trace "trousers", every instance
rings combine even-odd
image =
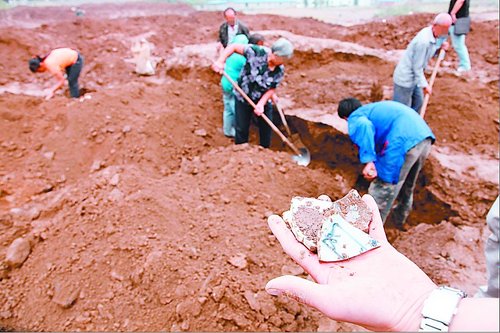
[[[248,142],[249,136],[249,130],[252,117],[254,114],[254,110],[252,106],[245,101],[241,101],[235,98],[236,114],[235,124],[236,129],[235,136],[235,144],[240,144]],[[259,135],[260,145],[265,148],[269,148],[271,142],[272,128],[260,117],[257,118],[257,123],[259,130]],[[264,108],[264,113],[272,122],[272,104],[268,102]]]
[[[223,102],[224,106],[223,117],[223,131],[225,136],[230,137],[235,137],[235,97],[233,91],[229,92],[223,90]]]
[[[70,96],[74,98],[78,98],[80,95],[78,81],[79,76],[81,72],[83,65],[83,58],[79,53],[78,56],[77,60],[73,65],[66,67],[67,80],[68,82],[70,92]]]
[[[401,169],[398,184],[387,183],[377,178],[370,184],[368,192],[375,200],[379,209],[384,224],[397,198],[398,203],[392,212],[396,226],[400,227],[404,224],[411,210],[413,202],[413,194],[418,176],[431,150],[432,142],[429,137],[419,143],[407,152],[405,156],[405,161]]]
[[[420,114],[420,110],[423,104],[424,97],[423,93],[423,89],[417,86],[411,87],[410,88],[404,87],[394,84],[393,100],[401,103],[406,105],[410,107]]]
[[[471,70],[471,63],[469,55],[468,49],[465,43],[466,36],[465,34],[459,35],[454,34],[454,25],[449,27],[449,32],[451,39],[452,45],[459,59],[459,68],[463,68],[465,70]]]

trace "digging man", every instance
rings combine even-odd
[[[271,141],[272,129],[260,115],[265,114],[272,122],[272,106],[270,100],[279,84],[283,79],[285,70],[284,63],[292,57],[293,53],[293,45],[286,38],[279,38],[272,46],[270,50],[261,46],[255,45],[230,44],[221,54],[217,60],[212,65],[212,69],[218,73],[222,74],[224,70],[224,65],[228,57],[235,53],[245,56],[246,62],[239,76],[238,83],[242,90],[256,105],[255,110],[239,92],[235,91],[236,102],[235,107],[235,144],[240,144],[248,142],[250,123],[252,118],[252,114],[258,115],[259,138],[261,147],[269,148]]]
[[[392,213],[396,227],[401,230],[405,230],[405,221],[412,207],[413,193],[418,175],[428,155],[435,140],[435,136],[424,120],[408,106],[392,101],[384,101],[368,104],[363,106],[358,99],[348,97],[340,102],[338,108],[338,116],[348,121],[348,132],[351,139],[359,148],[359,159],[365,166],[362,172],[364,178],[371,182],[368,192],[375,200],[379,208],[384,224],[397,198],[398,204]]]
[[[424,99],[424,94],[432,94],[432,88],[428,83],[424,74],[424,71],[431,57],[434,56],[440,47],[447,51],[449,45],[446,39],[448,36],[448,31],[452,23],[452,17],[447,13],[440,13],[434,19],[432,25],[424,28],[415,36],[406,49],[402,57],[398,63],[393,74],[394,88],[393,100],[404,104],[410,107],[419,113]]]
[[[68,48],[59,48],[53,50],[43,57],[38,55],[35,56],[29,60],[29,69],[34,73],[50,72],[57,80],[56,84],[51,88],[45,98],[50,100],[55,94],[55,92],[63,86],[65,81],[64,73],[66,73],[66,78],[68,82],[71,98],[78,98],[80,95],[78,80],[79,76],[83,66],[83,58],[78,51]]]

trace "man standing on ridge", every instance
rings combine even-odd
[[[220,25],[219,32],[219,50],[226,47],[233,39],[237,35],[244,34],[248,39],[250,35],[249,30],[244,23],[240,21],[236,18],[237,14],[235,10],[231,7],[227,7],[223,12],[225,22]]]
[[[393,75],[394,87],[394,91],[393,100],[404,104],[410,107],[419,113],[424,100],[423,93],[432,94],[432,89],[425,78],[424,71],[431,57],[435,55],[437,51],[441,46],[445,51],[449,48],[446,39],[448,35],[448,31],[452,23],[452,17],[447,13],[440,13],[434,19],[432,25],[424,28],[414,37],[404,52],[396,67]]]

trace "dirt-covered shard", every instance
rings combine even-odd
[[[368,206],[364,202],[357,191],[352,189],[346,196],[334,202],[312,198],[300,197],[293,197],[292,200],[290,210],[283,213],[283,218],[295,236],[297,240],[304,244],[310,251],[317,252],[318,243],[322,226],[327,218],[335,214],[340,215],[343,219],[364,232],[367,232],[371,218],[371,212]]]
[[[330,201],[324,201],[313,198],[297,197],[293,197],[292,200],[290,210],[283,213],[283,218],[295,236],[297,240],[304,244],[310,251],[315,252],[317,251],[317,244],[322,225],[325,217],[329,216],[334,204]]]
[[[362,199],[357,190],[351,189],[347,195],[333,203],[334,205],[333,210],[339,213],[341,216],[343,218],[357,228],[365,232],[368,232],[371,219],[372,213],[370,209],[367,205]]]

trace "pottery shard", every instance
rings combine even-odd
[[[298,197],[293,197],[290,210],[283,213],[283,219],[288,225],[298,241],[302,242],[310,251],[315,252],[317,251],[317,244],[322,225],[325,217],[329,216],[333,206],[332,202],[325,201],[312,198]]]
[[[203,137],[207,136],[207,131],[204,129],[198,129],[194,131],[194,134],[198,136]]]
[[[76,301],[80,293],[80,289],[77,287],[69,283],[56,283],[54,287],[54,295],[52,301],[60,306],[65,309],[70,308]]]
[[[28,257],[30,253],[31,249],[30,243],[27,239],[23,238],[18,238],[14,240],[7,250],[5,262],[8,265],[12,267],[20,267],[25,261]]]
[[[351,189],[347,195],[340,199],[334,202],[334,210],[340,214],[346,221],[350,223],[357,228],[365,232],[369,232],[369,226],[371,219],[372,213],[368,205],[364,202],[359,194],[355,189]]]
[[[300,197],[292,197],[291,206],[289,210],[283,213],[283,218],[299,242],[303,243],[310,251],[317,252],[317,246],[324,221],[329,217],[335,214],[339,214],[342,218],[364,232],[368,232],[369,226],[371,219],[371,211],[356,190],[352,189],[346,196],[334,202],[312,198]]]

